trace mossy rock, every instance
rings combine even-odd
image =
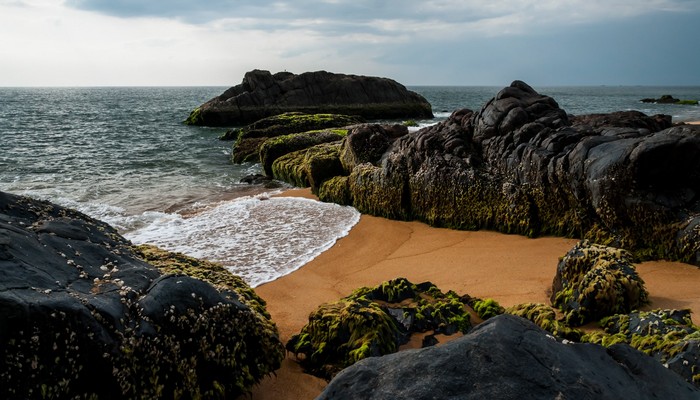
[[[319,193],[319,187],[323,182],[336,176],[342,172],[342,167],[338,158],[340,147],[340,142],[326,143],[310,147],[310,148],[290,153],[276,159],[271,168],[273,177],[278,180],[284,181],[298,187],[311,187],[313,193]]]
[[[569,326],[578,326],[612,315],[631,312],[648,302],[648,294],[641,279],[634,268],[632,255],[625,250],[594,244],[582,240],[559,261],[552,288],[551,303],[564,313]]]
[[[198,107],[192,111],[188,117],[183,123],[186,125],[201,125],[203,121],[203,119],[201,115],[201,109],[202,108]]]
[[[583,332],[577,329],[569,327],[566,322],[557,319],[555,310],[551,307],[540,303],[524,303],[506,309],[504,313],[515,315],[530,320],[541,328],[549,332],[556,337],[577,342],[581,340]]]
[[[653,310],[610,316],[599,321],[604,332],[597,331],[587,334],[580,338],[582,342],[596,343],[607,347],[619,343],[627,344],[640,351],[654,358],[695,385],[700,387],[700,380],[696,379],[700,368],[700,328],[692,323],[689,310]]]
[[[350,295],[336,302],[323,304],[309,316],[309,323],[303,327],[300,333],[293,336],[286,345],[287,350],[296,354],[302,364],[308,371],[325,378],[330,378],[340,370],[366,357],[383,355],[395,352],[401,344],[406,343],[413,332],[422,332],[433,331],[437,333],[452,334],[459,331],[466,332],[471,328],[470,316],[464,304],[454,292],[443,293],[431,283],[414,284],[404,278],[398,278],[373,287],[364,287],[356,290]]]
[[[353,203],[352,194],[349,188],[348,177],[346,176],[336,176],[325,181],[320,185],[318,196],[321,201],[336,203],[342,205],[352,205]]]
[[[347,135],[347,129],[329,129],[327,130],[320,130],[297,133],[280,136],[268,139],[263,142],[259,149],[259,158],[265,172],[269,176],[274,176],[272,166],[275,160],[282,156],[292,152],[307,149],[316,145],[326,143],[339,141]]]
[[[472,298],[467,302],[469,306],[473,309],[482,320],[486,320],[499,315],[503,314],[505,310],[499,303],[492,299],[488,299]]]

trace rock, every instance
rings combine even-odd
[[[317,194],[320,186],[323,182],[344,172],[339,158],[340,150],[340,141],[313,146],[307,149],[289,153],[276,159],[272,165],[272,174],[275,178],[292,184],[299,187],[305,187],[310,186],[313,193]]]
[[[391,79],[383,78],[329,73],[324,71],[309,72],[298,75],[290,73],[278,73],[274,75],[267,71],[254,70],[246,73],[241,84],[226,90],[223,94],[208,101],[194,110],[184,123],[193,125],[214,126],[238,126],[256,121],[263,118],[287,112],[328,113],[355,115],[370,119],[433,118],[431,106],[423,97]]]
[[[353,125],[363,121],[359,118],[345,115],[329,114],[308,114],[296,112],[283,114],[265,118],[242,128],[228,131],[224,136],[236,140],[232,149],[232,159],[233,163],[254,162],[260,161],[259,153],[262,145],[269,139],[281,136],[305,132],[316,131]]]
[[[560,260],[552,286],[551,302],[564,312],[567,323],[572,326],[579,326],[611,315],[629,313],[648,302],[648,293],[645,288],[643,280],[638,276],[630,253],[624,250],[589,243],[588,241],[581,241]]]
[[[341,141],[347,135],[348,129],[333,129],[331,130],[323,130],[298,133],[280,136],[268,139],[260,146],[259,153],[259,158],[265,172],[268,176],[274,176],[272,166],[275,160],[282,156],[295,151],[304,150],[319,144]]]
[[[75,211],[44,202],[0,192],[0,383],[0,398],[13,399],[58,398],[116,398],[234,397],[247,391],[263,377],[278,368],[284,355],[276,328],[264,309],[264,303],[239,279],[208,264],[197,264],[163,251],[136,250],[110,226]],[[168,275],[146,261],[145,252],[161,258],[160,264]],[[199,280],[181,273],[191,273],[209,281]]]
[[[626,343],[638,350],[653,357],[681,376],[687,381],[700,387],[700,331],[692,322],[690,315],[690,310],[655,310],[651,311],[635,312],[624,315],[616,315],[602,319],[599,323],[605,332],[592,332],[583,336],[582,341],[610,346],[619,343]]]
[[[668,104],[691,105],[698,105],[698,100],[682,100],[674,98],[672,95],[663,95],[657,99],[649,98],[645,98],[639,101],[645,103]]]
[[[381,357],[367,358],[342,371],[334,378],[317,399],[321,400],[368,399],[516,399],[652,399],[657,398],[698,399],[700,391],[652,359],[624,345],[617,345],[607,349],[596,345],[559,342],[529,321],[510,315],[499,315],[480,325],[465,336],[436,347],[405,351]]]
[[[354,127],[349,131],[341,150],[340,160],[347,175],[351,173],[355,166],[364,163],[370,163],[376,165],[394,140],[409,133],[407,127],[403,125],[390,125],[367,124]]]
[[[262,174],[251,174],[245,176],[241,178],[240,183],[246,183],[252,185],[264,184],[269,183],[272,179],[273,178]]]
[[[375,156],[346,163],[345,179],[329,179],[319,188],[320,200],[349,203],[362,212],[394,219],[421,220],[431,225],[460,229],[487,229],[530,236],[552,235],[585,238],[594,242],[628,249],[639,259],[668,259],[700,264],[700,126],[685,125],[669,127],[669,116],[647,117],[639,113],[628,112],[570,118],[553,99],[539,94],[526,84],[517,81],[500,92],[477,113],[466,109],[456,111],[444,122],[410,133],[391,141],[379,159]],[[340,154],[353,152],[347,140]],[[377,149],[385,149],[385,141]]]
[[[362,359],[392,353],[409,340],[411,333],[431,331],[449,335],[458,332],[466,332],[471,328],[470,315],[454,292],[443,293],[431,283],[427,282],[415,285],[404,278],[398,278],[373,288],[365,287],[357,290],[352,294],[336,302],[323,304],[309,316],[309,323],[303,327],[300,333],[293,336],[286,345],[287,350],[298,356],[305,370],[328,379],[340,370]]]

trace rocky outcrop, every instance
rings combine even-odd
[[[341,146],[341,142],[333,142],[310,147],[310,148],[289,153],[276,159],[273,163],[271,169],[273,178],[281,180],[290,183],[298,187],[311,187],[312,193],[317,194],[321,183],[338,175],[343,174],[343,169],[339,158]]]
[[[317,145],[326,143],[337,142],[343,139],[347,135],[348,129],[330,129],[328,130],[322,130],[305,132],[280,136],[266,140],[260,147],[259,152],[259,157],[265,173],[269,176],[273,176],[273,163],[280,157],[295,151],[304,150]]]
[[[624,250],[598,245],[584,241],[579,243],[560,260],[552,286],[551,303],[564,312],[567,323],[573,326],[579,326],[611,315],[628,313],[648,303],[648,293],[644,286],[643,280],[639,277],[633,264],[632,254]]]
[[[649,399],[658,398],[695,399],[700,396],[700,391],[657,362],[625,345],[617,345],[606,348],[600,346],[559,342],[529,321],[510,315],[501,315],[488,320],[463,337],[437,347],[405,351],[382,357],[372,357],[357,363],[338,374],[317,399],[322,400],[411,398],[416,399],[556,399]]]
[[[449,335],[459,332],[466,332],[471,328],[470,315],[465,305],[454,292],[443,293],[431,283],[427,282],[415,285],[401,277],[372,288],[366,287],[358,289],[350,295],[336,302],[323,304],[309,316],[309,323],[302,328],[300,333],[293,336],[286,345],[287,350],[297,355],[301,363],[308,371],[328,379],[343,368],[368,357],[379,356],[396,352],[399,346],[407,342],[412,333],[430,331]]]
[[[362,122],[362,119],[352,116],[332,114],[308,114],[296,112],[283,114],[265,118],[247,126],[227,131],[223,138],[235,140],[232,149],[232,163],[255,162],[261,161],[260,151],[262,146],[268,139],[298,134],[306,132],[331,131],[339,131],[331,128],[341,128]],[[341,135],[332,140],[338,140],[346,135],[347,129],[343,129]],[[307,145],[307,147],[322,142],[318,141]]]
[[[595,331],[583,336],[582,341],[609,346],[619,343],[626,343],[638,350],[653,357],[688,381],[700,387],[700,329],[692,323],[689,310],[655,310],[643,312],[636,312],[624,315],[616,315],[605,318],[600,322],[603,332]]]
[[[255,70],[245,73],[242,83],[227,90],[221,95],[210,100],[194,110],[184,123],[193,125],[214,126],[238,126],[254,122],[267,117],[288,112],[298,111],[308,113],[329,113],[355,115],[368,119],[433,118],[431,106],[423,97],[391,79],[383,78],[329,73],[324,71],[309,72],[298,75],[286,72],[272,74],[268,71]]]
[[[517,81],[501,91],[479,111],[458,110],[442,123],[408,134],[393,141],[377,162],[357,163],[341,177],[330,179],[321,185],[319,192],[321,200],[353,205],[362,212],[397,219],[420,219],[432,225],[461,229],[489,229],[530,236],[549,235],[587,238],[597,243],[628,249],[639,259],[664,258],[700,264],[700,126],[671,126],[667,116],[648,117],[633,113],[616,113],[605,116],[569,117],[552,98],[541,95],[523,82]],[[345,143],[353,142],[351,132]]]
[[[227,398],[244,393],[263,377],[279,367],[284,354],[276,329],[264,308],[264,302],[243,282],[218,266],[148,247],[134,248],[111,227],[77,212],[48,203],[0,192],[0,383],[0,397],[5,399],[72,398]]]
[[[645,98],[639,101],[645,103],[668,104],[691,105],[698,105],[698,100],[683,100],[675,98],[671,95],[662,95],[659,99],[649,98]]]

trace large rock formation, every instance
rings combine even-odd
[[[608,348],[587,344],[561,343],[527,320],[510,315],[501,315],[483,323],[466,336],[437,347],[405,351],[381,357],[373,357],[363,360],[344,370],[335,377],[318,398],[319,400],[372,399],[551,399],[653,399],[659,398],[688,399],[700,398],[699,390],[651,358],[624,345],[615,345]]]
[[[245,73],[242,83],[227,90],[221,95],[210,100],[194,110],[185,122],[192,125],[215,126],[238,126],[257,121],[266,117],[292,111],[311,113],[331,113],[355,115],[370,119],[417,118],[432,118],[431,106],[423,97],[391,79],[374,77],[338,74],[323,71],[309,72],[298,75],[286,72],[272,74],[268,71],[255,70]]]
[[[184,256],[145,247],[136,250],[111,227],[77,212],[47,203],[0,192],[0,399],[74,398],[86,399],[159,398],[231,398],[245,392],[263,377],[278,368],[285,354],[275,327],[264,309],[264,302],[239,279],[224,271],[223,267],[195,261]],[[160,266],[167,274],[148,263],[146,259]],[[199,276],[207,282],[187,275]]]
[[[667,258],[700,265],[700,126],[671,126],[670,117],[661,116],[648,117],[640,113],[620,113],[571,119],[552,98],[541,95],[523,82],[517,81],[501,91],[478,112],[458,110],[446,121],[396,139],[380,158],[356,165],[343,176],[327,180],[318,190],[321,200],[355,205],[362,212],[398,219],[419,219],[434,225],[462,229],[489,229],[532,236],[545,235],[570,236],[590,239],[594,242],[628,249],[639,258]],[[352,143],[351,136],[344,143]]]

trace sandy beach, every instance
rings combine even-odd
[[[444,291],[450,290],[483,298],[493,298],[506,307],[525,302],[549,303],[549,294],[558,259],[574,246],[578,240],[546,237],[534,239],[485,231],[458,231],[430,227],[424,223],[395,221],[364,215],[347,236],[339,240],[334,246],[300,269],[286,276],[256,288],[256,292],[267,301],[267,307],[280,331],[284,343],[306,323],[309,313],[319,305],[345,296],[358,287],[376,285],[386,280],[403,277],[415,282],[431,281]],[[649,291],[652,304],[646,308],[687,308],[700,311],[700,293],[697,289],[700,279],[700,269],[686,264],[661,261],[641,263],[637,268]],[[266,379],[253,390],[252,399],[313,399],[321,392],[327,382],[303,373],[291,354],[276,375]],[[287,191],[282,196],[301,196],[314,198],[308,190]]]

